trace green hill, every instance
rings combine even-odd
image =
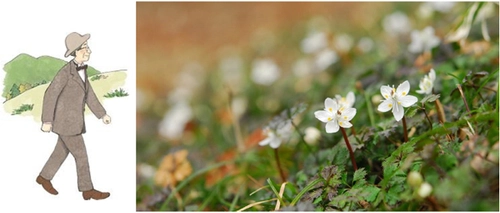
[[[27,90],[51,81],[55,75],[67,62],[63,60],[49,56],[43,56],[36,58],[28,54],[22,53],[17,56],[9,62],[5,64],[4,69],[6,73],[4,80],[4,88],[1,96],[8,100],[17,96]],[[99,71],[89,66],[88,71],[88,75],[91,76],[100,73]]]
[[[31,89],[20,95],[7,101],[2,105],[4,105],[4,109],[7,113],[11,114],[17,109],[21,108],[22,105],[32,105],[32,109],[28,111],[22,113],[19,115],[26,116],[32,116],[34,120],[39,122],[41,118],[41,114],[43,101],[43,96],[49,84],[45,84],[35,88]],[[106,72],[99,74],[104,77],[97,80],[90,80],[90,84],[91,84],[99,100],[103,103],[103,101],[108,98],[103,97],[108,93],[112,92],[113,90],[121,88],[125,83],[126,78],[127,74],[125,70],[119,70],[121,71]],[[91,112],[86,105],[86,113],[88,114]]]

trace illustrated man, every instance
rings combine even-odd
[[[87,78],[87,65],[85,64],[89,59],[91,52],[87,42],[91,34],[82,35],[74,32],[66,36],[65,42],[67,50],[64,57],[73,56],[74,58],[61,68],[52,81],[45,92],[43,100],[42,117],[41,119],[43,123],[41,128],[43,132],[48,132],[52,131],[58,135],[58,140],[54,150],[37,178],[36,182],[42,185],[45,190],[51,194],[56,195],[58,194],[57,190],[52,186],[51,181],[58,170],[67,157],[70,152],[76,161],[78,181],[78,188],[85,200],[94,199],[96,200],[108,198],[111,194],[107,192],[101,192],[94,189],[91,179],[87,154],[85,145],[82,134],[86,132],[84,117],[85,103],[96,117],[100,119],[106,124],[110,123],[111,119],[108,115],[96,96]]]

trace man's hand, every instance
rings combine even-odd
[[[105,114],[102,118],[103,123],[106,124],[110,124],[111,122],[111,117],[106,114],[106,116]]]
[[[52,124],[49,122],[45,122],[47,123],[43,123],[41,129],[42,131],[47,133],[51,131],[52,127]]]

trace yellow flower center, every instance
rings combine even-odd
[[[331,107],[327,109],[330,111],[331,113],[333,111]]]
[[[387,105],[390,107],[394,106],[390,103],[390,104]]]
[[[331,121],[333,119],[330,117],[328,117],[328,121]]]

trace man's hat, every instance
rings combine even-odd
[[[90,38],[90,34],[86,34],[82,36],[81,34],[74,32],[72,32],[66,37],[65,42],[67,50],[65,54],[65,57],[67,57],[77,49],[85,42]]]

